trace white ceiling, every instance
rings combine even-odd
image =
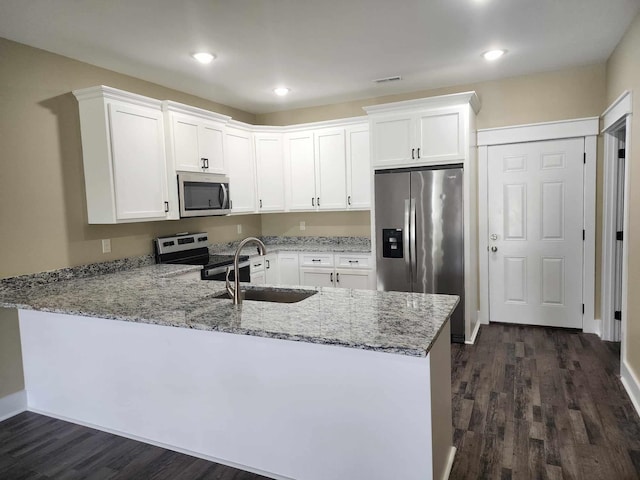
[[[605,61],[640,8],[640,0],[166,0],[0,0],[0,36],[203,97],[253,113],[262,113],[493,79]],[[205,67],[191,59],[190,53],[206,49],[217,55],[217,60]],[[479,54],[491,48],[508,48],[508,55],[493,63],[485,62]],[[383,85],[374,84],[371,80],[400,74],[404,80]],[[286,98],[276,97],[271,90],[280,84],[293,89]]]

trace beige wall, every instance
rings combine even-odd
[[[215,217],[167,222],[153,222],[111,226],[87,224],[79,122],[77,101],[70,92],[75,89],[102,84],[159,99],[169,99],[230,115],[242,121],[255,122],[254,115],[157,85],[0,38],[0,143],[2,147],[0,179],[0,278],[10,276],[151,253],[154,236],[184,231],[206,230],[214,241],[226,241],[238,238],[236,223],[243,224],[243,234],[260,234],[260,217],[256,215],[229,218]],[[101,254],[101,241],[104,237],[112,239],[112,254]]]
[[[477,92],[482,104],[477,120],[477,127],[481,129],[528,123],[532,123],[593,116],[598,116],[603,112],[606,76],[605,63],[563,70],[479,83],[360,100],[352,102],[256,115],[257,123],[267,125],[285,125],[365,115],[362,107],[372,105],[473,90]]]
[[[360,211],[358,212],[327,212],[262,214],[262,235],[269,236],[273,235],[298,236],[370,236],[370,211]],[[306,230],[300,230],[300,221],[305,221]]]
[[[629,366],[640,379],[640,323],[640,126],[639,122],[640,106],[640,14],[634,20],[607,63],[607,104],[611,103],[626,90],[633,90],[633,107],[632,132],[630,140],[629,179],[629,224],[624,236],[628,246],[628,280],[627,331],[625,340],[627,360]]]
[[[19,331],[18,312],[14,309],[4,309],[0,308],[0,398],[20,391],[24,389],[24,380],[20,336]]]

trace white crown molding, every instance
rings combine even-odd
[[[220,122],[225,124],[232,120],[230,116],[225,115],[188,105],[168,100],[162,101],[162,108],[164,112],[172,112],[186,114],[207,120]]]
[[[470,104],[476,114],[478,113],[481,107],[480,101],[475,91],[457,93],[397,102],[377,105],[366,106],[362,108],[370,115],[420,108],[431,108],[446,107],[466,104]]]
[[[79,102],[98,98],[105,99],[125,101],[131,103],[142,106],[150,107],[156,109],[162,109],[162,101],[148,97],[102,85],[72,91],[72,92]]]

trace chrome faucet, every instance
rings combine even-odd
[[[249,243],[257,243],[259,253],[264,256],[266,253],[266,248],[263,242],[259,239],[255,237],[248,237],[240,242],[235,253],[233,268],[235,273],[234,282],[234,288],[231,287],[229,277],[231,271],[230,267],[227,267],[226,274],[226,290],[233,300],[233,304],[237,305],[242,303],[241,290],[240,292],[239,268],[238,266],[240,253],[243,247]]]

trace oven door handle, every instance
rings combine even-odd
[[[229,265],[224,265],[205,270],[206,275],[207,277],[223,273],[226,273],[228,267],[230,271],[234,271],[233,263]],[[246,261],[239,263],[238,268],[241,269],[245,267],[250,267],[250,261]]]

